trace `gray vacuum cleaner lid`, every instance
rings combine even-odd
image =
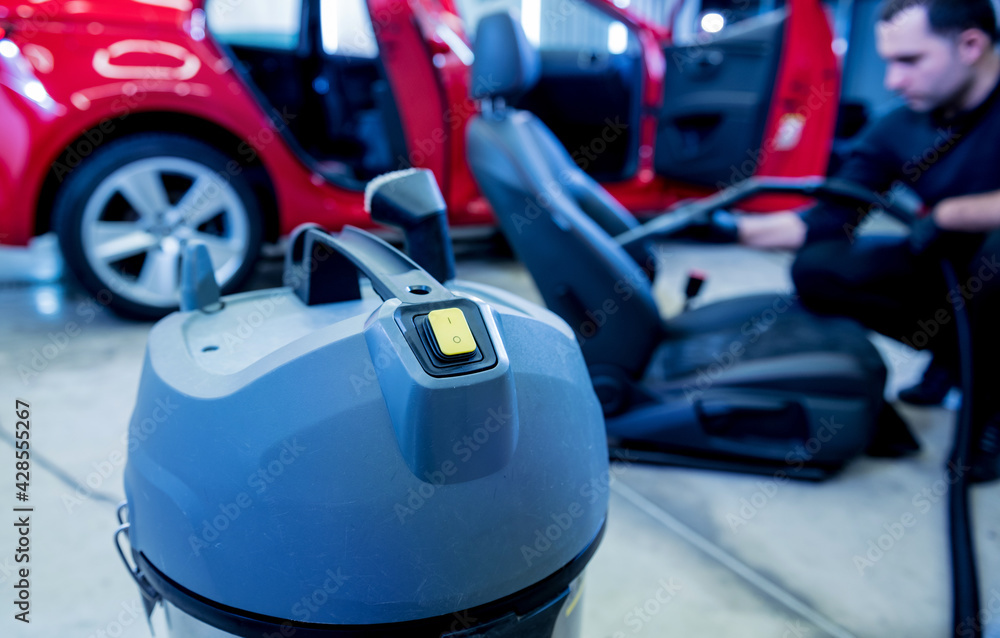
[[[563,568],[596,540],[606,515],[607,495],[593,486],[608,469],[603,417],[573,333],[561,319],[544,309],[490,287],[455,282],[443,287],[396,250],[361,231],[347,229],[336,238],[317,232],[306,240],[297,286],[225,297],[221,310],[178,312],[157,323],[150,334],[136,408],[129,429],[130,447],[125,476],[132,550],[178,587],[222,607],[305,623],[372,624],[435,617],[494,601],[527,588]],[[473,353],[451,353],[442,337],[475,342]],[[453,334],[434,320],[467,321],[469,333]],[[359,288],[358,271],[371,280]],[[341,282],[322,289],[319,281]]]

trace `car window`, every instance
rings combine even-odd
[[[321,20],[321,35],[324,52],[330,55],[337,55],[369,59],[378,58],[379,52],[370,17],[365,0],[321,0],[320,12]]]
[[[508,11],[519,17],[526,36],[540,51],[591,52],[618,54],[637,54],[639,50],[638,40],[625,25],[582,0],[456,0],[457,5],[465,24],[466,33],[473,37],[479,20],[484,16],[500,11]]]
[[[676,8],[674,23],[669,25],[672,29],[674,44],[687,44],[701,40],[705,37],[724,32],[727,28],[744,21],[785,7],[785,0],[683,0],[683,4]]]
[[[614,0],[615,5],[626,10],[650,23],[663,27],[669,27],[671,18],[675,15],[680,5],[684,0]]]
[[[231,45],[283,50],[292,50],[298,47],[300,34],[302,0],[207,0],[205,11],[210,32],[221,42]]]

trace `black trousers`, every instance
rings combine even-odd
[[[979,440],[983,425],[1000,411],[1000,244],[1000,230],[987,235],[966,235],[946,247],[957,274],[959,287],[948,289],[938,258],[912,255],[904,237],[859,237],[852,243],[845,238],[811,243],[800,249],[792,268],[792,277],[803,304],[815,312],[852,317],[867,327],[918,350],[931,349],[938,363],[958,369],[957,335],[952,301],[957,300],[967,309],[971,326],[973,357],[973,382],[972,397],[974,440]]]

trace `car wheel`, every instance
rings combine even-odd
[[[197,240],[207,245],[218,282],[224,293],[237,289],[250,274],[260,248],[262,233],[261,215],[248,180],[240,171],[232,171],[233,161],[209,145],[184,136],[168,134],[143,134],[120,139],[97,150],[67,176],[55,199],[53,214],[54,224],[66,262],[85,288],[96,298],[124,316],[147,319],[158,318],[176,309],[179,305],[180,265],[184,244]]]

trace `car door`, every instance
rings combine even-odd
[[[433,171],[442,190],[447,193],[450,180],[450,141],[457,132],[445,120],[449,107],[449,100],[442,85],[442,66],[454,64],[455,55],[446,44],[429,41],[430,22],[434,20],[437,3],[430,0],[367,0],[375,34],[390,87],[399,106],[399,114],[406,140],[407,156],[397,158],[397,167],[413,166],[427,168]]]
[[[791,0],[778,4],[764,0],[685,0],[675,18],[672,41],[663,46],[666,68],[663,81],[663,98],[657,121],[654,161],[655,172],[664,177],[714,188],[726,187],[752,176],[824,175],[831,147],[839,96],[839,73],[830,23],[820,0]]]

